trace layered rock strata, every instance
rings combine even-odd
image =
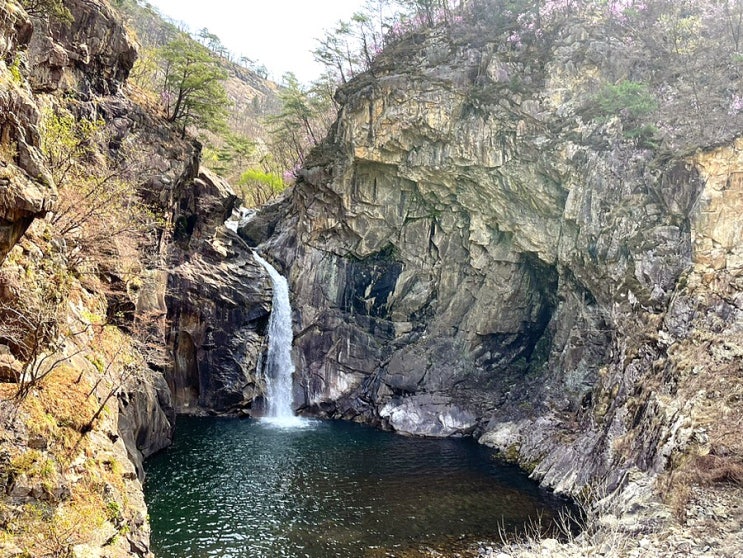
[[[701,433],[692,418],[690,395],[676,397],[689,370],[668,355],[682,346],[699,301],[686,290],[685,278],[703,262],[736,277],[738,236],[734,217],[736,178],[741,169],[731,158],[712,183],[706,165],[717,156],[663,156],[627,136],[621,119],[582,120],[582,105],[601,84],[602,61],[590,54],[599,44],[591,32],[579,27],[559,34],[546,59],[531,63],[514,55],[497,38],[470,43],[440,33],[420,34],[387,51],[370,72],[350,82],[337,93],[342,108],[329,138],[314,152],[291,195],[240,230],[245,240],[272,254],[289,279],[295,308],[298,407],[306,412],[368,422],[409,434],[441,436],[473,435],[517,461],[548,486],[574,495],[590,484],[635,495],[628,507],[656,506],[653,476],[669,469]],[[738,314],[733,308],[723,321],[732,328]],[[718,202],[731,195],[728,214]]]

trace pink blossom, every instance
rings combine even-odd
[[[521,35],[517,32],[513,31],[511,34],[507,39],[507,42],[511,45],[517,48],[521,48],[523,46],[521,38]]]
[[[611,0],[607,7],[607,13],[608,17],[617,21],[624,23],[635,13],[645,10],[647,7],[644,0]]]

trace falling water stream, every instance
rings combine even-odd
[[[294,367],[291,356],[293,336],[292,325],[292,314],[287,280],[270,264],[258,254],[254,254],[255,259],[265,268],[271,278],[273,290],[272,307],[268,329],[268,348],[264,374],[266,385],[267,413],[263,419],[279,426],[294,427],[305,425],[306,421],[294,415],[292,407],[293,397],[293,379]]]

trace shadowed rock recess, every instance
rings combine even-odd
[[[678,388],[685,371],[669,359],[669,346],[683,346],[695,303],[685,278],[699,274],[703,290],[712,269],[737,276],[740,230],[719,196],[740,197],[739,181],[730,179],[722,190],[710,190],[709,171],[697,157],[666,154],[628,138],[619,119],[582,119],[581,112],[612,62],[595,56],[598,30],[576,25],[556,33],[546,48],[515,53],[499,35],[434,32],[418,34],[389,48],[368,72],[345,85],[337,94],[342,109],[328,139],[313,152],[290,196],[263,211],[240,232],[247,242],[258,245],[289,278],[295,314],[298,407],[305,412],[366,422],[414,435],[445,436],[472,435],[499,449],[556,490],[576,494],[589,484],[601,484],[607,492],[631,485],[646,486],[646,479],[669,468],[673,457],[698,435]],[[738,155],[715,170],[729,178],[742,171]],[[723,320],[732,324],[740,313],[737,305]]]

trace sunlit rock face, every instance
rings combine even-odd
[[[30,81],[35,91],[52,92],[73,91],[84,98],[93,95],[112,95],[120,91],[137,57],[134,41],[123,25],[114,9],[104,0],[66,0],[64,4],[73,16],[70,23],[40,18],[34,22],[37,28],[29,45],[28,60],[31,71]]]
[[[699,154],[695,160],[706,186],[700,196],[695,211],[692,231],[693,249],[693,258],[698,267],[710,270],[740,270],[743,266],[743,224],[740,218],[743,213],[743,140],[739,139],[729,145]]]
[[[383,68],[376,77],[357,80],[338,93],[344,103],[334,134],[310,162],[291,199],[269,249],[285,262],[297,302],[298,356],[306,376],[306,404],[333,414],[381,418],[377,410],[408,396],[424,393],[440,395],[456,408],[483,417],[506,406],[546,405],[561,410],[577,410],[594,385],[598,368],[609,359],[608,307],[629,297],[648,305],[663,305],[690,256],[689,227],[674,223],[674,214],[660,209],[641,169],[648,154],[629,148],[602,152],[549,132],[549,123],[558,120],[549,90],[535,90],[531,99],[502,85],[491,106],[476,102],[478,93],[497,86],[500,74],[525,71],[499,61],[488,49],[472,50],[433,37],[425,46],[415,75],[403,64]],[[696,172],[685,167],[669,169],[682,188],[696,188]],[[639,214],[625,211],[628,198],[637,205]],[[675,214],[681,222],[689,207],[677,207]]]
[[[40,118],[39,93],[67,93],[81,100],[89,101],[98,95],[114,95],[119,93],[137,56],[133,41],[112,8],[103,0],[69,0],[64,3],[72,15],[72,23],[57,21],[53,18],[40,17],[32,20],[16,1],[4,2],[0,22],[0,69],[7,78],[0,83],[0,206],[0,262],[36,217],[42,217],[53,208],[57,198],[55,184],[39,150],[40,139],[38,125]],[[99,108],[102,113],[111,107]]]
[[[613,487],[627,470],[660,471],[666,466],[671,446],[684,443],[678,406],[660,392],[642,388],[666,364],[663,317],[671,302],[680,301],[679,281],[701,257],[729,267],[736,256],[735,206],[723,192],[740,171],[715,165],[715,155],[698,158],[664,157],[625,138],[620,120],[584,121],[578,114],[584,100],[596,89],[603,62],[589,56],[591,34],[582,29],[561,34],[545,59],[532,63],[503,53],[500,43],[479,38],[476,45],[434,33],[404,42],[383,55],[371,71],[340,89],[341,112],[329,138],[313,153],[290,197],[260,213],[255,224],[241,231],[245,239],[272,254],[288,277],[293,297],[299,404],[311,412],[369,422],[407,433],[441,436],[473,434],[514,456],[552,486],[571,492],[602,475]],[[718,172],[717,187],[706,176]]]
[[[40,138],[38,129],[39,109],[36,100],[22,76],[17,72],[14,79],[0,79],[0,263],[35,218],[42,216],[53,207],[57,197],[57,192],[50,174],[43,162],[39,147]],[[0,70],[5,75],[13,75],[8,68],[19,57],[18,52],[25,48],[32,36],[33,24],[17,3],[10,2],[3,6],[0,21]]]

